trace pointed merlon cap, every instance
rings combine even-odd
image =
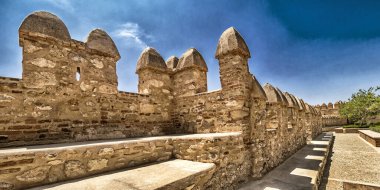
[[[148,68],[162,71],[166,71],[167,69],[167,67],[164,60],[161,56],[154,48],[148,47],[143,51],[138,60],[137,65],[136,73],[143,69],[147,69]]]
[[[338,101],[334,103],[334,109],[339,109],[341,104],[341,101]]]
[[[329,108],[327,109],[333,109],[333,104],[330,102],[329,102],[327,107]]]
[[[257,98],[263,99],[267,100],[267,98],[264,90],[261,85],[258,81],[254,75],[252,75],[252,97]]]
[[[288,92],[284,92],[284,95],[288,103],[288,107],[293,108],[295,108],[295,104],[296,104],[289,93]]]
[[[303,100],[304,99],[300,99],[298,98],[300,102],[300,104],[302,108],[302,110],[306,111],[304,110],[306,110],[306,106]]]
[[[232,27],[230,27],[222,33],[218,43],[217,48],[215,55],[215,58],[218,59],[226,55],[231,54],[238,54],[243,56],[246,58],[250,58],[250,52],[247,45],[242,37],[236,29]]]
[[[304,102],[305,108],[305,112],[307,113],[311,113],[311,109],[309,104],[305,103]]]
[[[299,110],[302,111],[306,110],[305,109],[303,102],[302,103],[301,99],[297,98],[299,97],[294,96],[296,101],[297,101],[298,107],[299,105]]]
[[[108,34],[104,31],[100,29],[94,29],[88,35],[86,43],[89,48],[97,50],[101,52],[103,52],[112,56],[116,58],[120,59],[120,55],[116,46],[114,42]]]
[[[282,103],[284,106],[288,106],[289,104],[286,98],[283,93],[280,89],[276,87],[275,90],[276,88],[276,90],[279,94],[281,98]]]
[[[195,67],[207,72],[208,70],[208,69],[207,65],[202,56],[197,49],[193,48],[190,48],[180,57],[177,68],[179,70],[187,68]]]
[[[289,94],[291,97],[294,103],[295,109],[297,110],[301,110],[301,106],[299,104],[297,99],[293,94]]]
[[[35,33],[39,33],[56,38],[62,40],[66,41],[71,40],[71,38],[68,30],[66,26],[60,18],[59,18],[55,15],[51,13],[43,11],[37,11],[39,12],[34,12],[27,16],[23,21],[20,27],[19,28],[19,33],[23,32],[24,33],[32,32]]]
[[[314,115],[317,115],[317,109],[315,107],[311,106],[312,112]]]
[[[327,109],[327,106],[324,102],[321,106],[321,109]]]
[[[266,83],[263,88],[266,94],[268,104],[269,103],[282,103],[282,100],[280,95],[276,89],[271,85],[268,83]]]
[[[173,56],[171,56],[171,58],[170,56],[166,62],[167,67],[172,70],[173,70],[177,67],[179,60],[177,57]]]

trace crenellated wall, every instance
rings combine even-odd
[[[228,178],[229,183],[237,183],[251,176],[258,178],[278,165],[321,132],[322,122],[322,110],[316,109],[295,96],[269,84],[262,87],[254,75],[249,72],[248,60],[251,56],[249,49],[241,35],[232,27],[223,32],[219,40],[215,56],[219,63],[221,89],[207,92],[207,65],[202,56],[196,49],[190,48],[178,59],[172,55],[166,62],[154,48],[145,48],[137,62],[136,73],[139,77],[138,86],[138,93],[121,92],[117,90],[116,64],[120,56],[114,43],[105,31],[97,29],[90,33],[86,42],[81,42],[73,40],[63,22],[56,16],[46,12],[36,12],[28,16],[19,29],[20,43],[23,53],[23,72],[22,79],[0,78],[0,147],[105,139],[109,139],[181,133],[197,133],[242,132],[241,146],[239,154],[246,161],[224,169],[236,172],[237,178]]]
[[[322,126],[338,126],[347,125],[348,123],[348,119],[341,116],[339,113],[340,108],[343,103],[344,102],[339,101],[333,104],[331,102],[327,104],[323,103],[322,105],[316,105],[315,108],[316,109],[320,111],[322,115]]]
[[[139,76],[141,82],[150,77],[154,82],[154,76],[159,79],[156,90],[149,86],[149,93],[142,92],[143,86],[139,84],[140,94],[117,91],[116,63],[120,57],[118,51],[111,38],[103,30],[96,29],[89,33],[86,43],[72,40],[66,27],[58,17],[46,12],[37,12],[28,16],[19,28],[20,45],[23,53],[23,70],[22,79],[15,79],[1,78],[0,95],[0,128],[1,142],[0,147],[30,144],[42,144],[77,141],[159,135],[176,133],[183,131],[172,127],[170,104],[171,85],[168,73],[166,81],[162,74],[148,69],[140,69]],[[169,83],[162,86],[161,81]],[[167,65],[163,62],[165,70]]]

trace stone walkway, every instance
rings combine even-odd
[[[317,182],[321,175],[323,171],[324,164],[327,159],[327,154],[329,150],[329,146],[332,141],[332,133],[323,133],[319,136],[309,144],[304,147],[295,154],[293,155],[282,164],[267,174],[260,180],[253,180],[241,186],[239,190],[304,190],[313,189],[317,188]]]
[[[355,184],[365,184],[379,187],[373,189],[380,189],[380,148],[376,148],[360,138],[358,134],[347,134],[335,133],[335,140],[333,146],[332,155],[330,161],[327,163],[323,181],[322,180],[321,189],[335,190],[348,189],[358,189],[358,186],[348,186]]]

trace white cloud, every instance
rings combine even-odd
[[[72,12],[74,11],[74,7],[71,2],[71,0],[41,0],[39,1],[45,2],[51,4],[51,5],[61,9],[64,10],[71,12]]]
[[[149,46],[146,44],[146,40],[147,40],[151,41],[155,39],[150,35],[145,33],[143,29],[136,23],[130,22],[126,22],[128,23],[123,24],[117,29],[113,32],[112,33],[114,37],[120,38],[124,40],[122,45],[132,48],[144,49]]]

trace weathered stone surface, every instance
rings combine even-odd
[[[136,72],[138,72],[143,69],[150,68],[165,71],[167,68],[166,64],[164,60],[161,56],[154,48],[149,47],[145,49],[140,56],[137,62],[137,65]]]
[[[248,59],[251,55],[241,35],[233,28],[227,29],[220,38],[216,54],[219,64],[221,89],[207,92],[207,66],[200,54],[194,48],[187,51],[176,66],[177,58],[171,57],[166,64],[156,50],[149,48],[143,51],[137,63],[138,85],[138,93],[117,91],[116,61],[120,58],[112,40],[104,31],[96,30],[91,32],[86,43],[70,39],[64,32],[50,33],[51,31],[62,30],[62,26],[55,26],[42,31],[38,27],[48,27],[57,21],[56,17],[36,14],[31,22],[41,22],[35,31],[27,31],[20,28],[20,45],[23,50],[23,79],[17,79],[0,77],[0,147],[40,144],[75,142],[69,146],[49,149],[38,148],[15,151],[18,158],[4,152],[0,153],[0,165],[1,181],[11,184],[12,188],[19,189],[51,182],[55,182],[158,161],[163,161],[177,157],[183,159],[214,163],[217,166],[214,175],[204,178],[200,186],[189,184],[188,188],[201,189],[234,189],[238,183],[252,177],[260,177],[277,166],[306,143],[308,139],[320,133],[322,121],[321,110],[305,107],[306,103],[290,94],[288,96],[272,86],[263,88],[254,76],[249,72]],[[125,139],[129,137],[138,137],[132,142],[119,141],[105,144],[84,141],[112,139]],[[182,133],[197,133],[193,135],[186,135],[183,139],[174,137],[145,139],[144,136],[155,136]],[[42,169],[31,170],[40,167],[50,168],[45,174],[35,177],[35,173],[45,173]],[[238,134],[218,134],[224,132],[237,132]],[[45,17],[52,19],[43,24]],[[25,181],[20,183],[16,176]],[[327,104],[324,112],[328,113]]]
[[[50,168],[49,166],[40,166],[42,167],[37,167],[30,170],[24,172],[23,174],[16,176],[16,179],[23,182],[38,182],[42,181],[46,178],[47,174],[47,173]]]
[[[296,103],[289,93],[287,92],[285,92],[284,95],[288,103],[288,107],[295,108],[296,107]]]
[[[277,87],[275,88],[279,95],[280,95],[282,104],[285,106],[288,106],[289,104],[285,96],[282,91],[278,88]]]
[[[83,176],[86,172],[85,168],[81,161],[77,160],[70,160],[65,163],[65,166],[64,171],[67,177],[71,178],[79,176]]]
[[[102,52],[106,53],[113,56],[117,59],[120,59],[120,55],[118,51],[116,46],[113,41],[108,34],[104,31],[100,29],[96,29],[92,31],[91,31],[87,38],[86,44],[87,44],[89,48],[95,49]]]
[[[267,83],[266,83],[263,88],[265,92],[267,98],[267,102],[272,103],[282,103],[282,99],[280,95],[276,89],[277,88],[274,88],[271,84]]]
[[[154,105],[150,104],[141,104],[140,107],[140,112],[142,113],[146,113],[144,114],[149,113],[154,113],[155,109]]]
[[[252,97],[257,98],[265,99],[265,100],[267,99],[266,94],[263,88],[258,81],[255,76],[252,75]]]
[[[340,101],[337,102],[333,104],[329,102],[327,106],[326,103],[324,103],[320,106],[318,105],[314,107],[316,112],[320,112],[317,114],[321,114],[322,116],[322,125],[325,126],[339,126],[347,124],[348,121],[347,118],[341,117],[339,113],[340,108],[343,103]]]
[[[5,94],[0,94],[0,102],[13,102],[11,101],[15,99],[15,97]]]
[[[2,182],[0,182],[0,189],[3,190],[13,190],[14,189],[14,185],[8,183]]]
[[[88,166],[88,170],[91,171],[96,170],[100,170],[107,167],[108,160],[106,159],[97,159],[95,160],[89,160],[87,166]]]
[[[54,74],[49,72],[32,72],[28,78],[30,78],[32,80],[31,83],[25,85],[29,88],[41,88],[50,85],[57,85],[58,83],[58,82]]]
[[[250,52],[244,40],[236,29],[232,27],[229,28],[223,32],[219,40],[215,56],[218,59],[225,55],[230,54],[238,54],[248,58],[250,57]]]
[[[61,40],[70,40],[71,38],[68,30],[64,23],[55,15],[52,14],[48,12],[42,11],[38,11],[40,12],[35,12],[27,16],[22,23],[19,29],[19,32],[28,32],[39,33],[57,38]]]
[[[114,149],[112,148],[104,148],[100,150],[98,154],[100,156],[110,156],[114,154]]]
[[[42,68],[54,68],[56,65],[57,64],[49,60],[42,58],[37,58],[35,59],[30,61],[30,64],[32,64]]]
[[[175,68],[179,70],[188,68],[193,67],[195,67],[202,70],[207,72],[208,70],[207,65],[202,56],[195,48],[190,48],[181,56],[178,63],[178,66]]]
[[[171,56],[171,58],[170,56],[166,62],[167,68],[171,69],[172,70],[176,68],[178,64],[179,60],[177,57],[173,56]]]
[[[101,69],[104,67],[104,64],[102,63],[103,62],[97,59],[92,59],[94,60],[90,60],[90,61],[96,68]]]

